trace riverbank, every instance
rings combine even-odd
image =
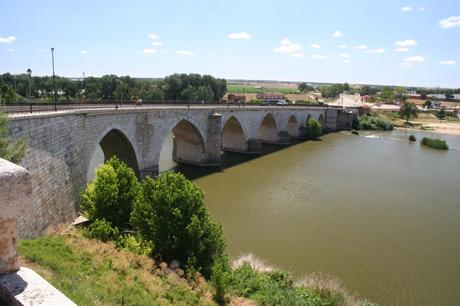
[[[417,118],[412,118],[407,125],[406,120],[399,117],[399,114],[396,112],[382,111],[378,111],[379,116],[389,121],[394,125],[395,129],[419,130],[420,131],[434,132],[438,133],[456,135],[460,135],[460,119],[452,118],[440,120],[434,114],[430,113],[419,113]]]
[[[85,238],[78,230],[72,229],[60,234],[56,234],[20,242],[21,265],[32,268],[79,305],[206,305],[217,305],[213,300],[213,286],[200,276],[190,277],[174,265],[169,265],[163,262],[156,262],[147,256],[137,255],[128,251],[117,249],[113,243],[107,243]],[[249,306],[261,304],[298,305],[373,305],[367,302],[360,301],[346,290],[340,281],[333,277],[314,274],[297,281],[293,280],[289,273],[273,268],[252,256],[244,256],[233,262],[232,272],[226,279],[229,290],[228,305],[244,305]]]

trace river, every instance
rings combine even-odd
[[[319,141],[308,141],[256,158],[248,158],[233,154],[224,154],[226,169],[202,176],[203,170],[188,168],[183,169],[206,193],[205,201],[213,217],[223,224],[228,244],[227,252],[231,257],[250,252],[274,265],[291,271],[298,277],[310,272],[319,271],[336,276],[343,281],[347,288],[358,293],[360,297],[385,305],[460,305],[460,150],[439,151],[395,139],[406,140],[409,134],[413,134],[420,140],[423,135],[445,138],[451,147],[460,148],[460,136],[438,135],[428,132],[409,132],[396,130],[391,132],[371,133],[370,137],[352,136],[336,133],[326,135]]]

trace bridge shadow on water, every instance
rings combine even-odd
[[[304,140],[293,140],[292,144],[288,145],[268,144],[262,144],[261,153],[255,154],[246,154],[230,152],[222,152],[221,159],[223,164],[219,167],[204,167],[182,164],[178,164],[169,170],[179,172],[185,175],[188,179],[192,180],[200,178],[217,172],[221,172],[227,169],[258,158],[270,154],[275,153],[279,151],[304,142]]]

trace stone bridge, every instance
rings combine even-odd
[[[202,166],[220,166],[220,151],[225,150],[242,153],[258,153],[263,142],[275,144],[289,144],[292,138],[301,138],[305,132],[305,122],[310,116],[319,120],[325,132],[350,128],[353,114],[343,109],[322,107],[260,107],[231,108],[216,106],[193,106],[189,108],[184,106],[150,107],[111,109],[87,109],[31,114],[22,114],[10,115],[9,133],[14,138],[26,137],[28,150],[21,164],[31,173],[33,202],[28,212],[18,219],[18,235],[23,238],[37,236],[47,227],[73,221],[79,211],[79,202],[80,192],[85,188],[90,161],[96,149],[101,146],[105,160],[116,155],[134,169],[139,177],[158,174],[160,152],[167,136],[172,132],[174,136],[173,157],[177,162]]]

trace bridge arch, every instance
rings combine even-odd
[[[94,172],[96,167],[110,159],[111,157],[116,156],[123,162],[133,169],[137,176],[139,177],[139,167],[137,154],[132,142],[126,134],[119,128],[111,126],[105,130],[97,141],[92,147],[90,152],[91,156],[87,169],[87,180],[91,180],[94,176]]]
[[[175,162],[180,163],[196,165],[200,165],[205,155],[205,143],[204,138],[198,127],[193,123],[186,119],[180,119],[172,128],[167,130],[162,137],[160,148],[161,152],[158,157],[159,161],[162,159],[166,159],[166,156],[159,156],[165,154],[172,154],[172,158]],[[163,150],[168,138],[172,135],[172,150]]]
[[[288,120],[286,129],[290,136],[291,137],[297,137],[299,134],[299,127],[297,118],[295,115],[291,115]]]
[[[276,121],[273,115],[269,113],[267,113],[263,118],[259,126],[257,134],[257,138],[262,141],[265,142],[274,143],[278,142],[278,129]]]
[[[319,124],[320,123],[322,129],[324,129],[325,123],[324,117],[323,114],[319,114],[321,115],[318,117]]]
[[[234,116],[230,116],[222,126],[222,149],[224,150],[242,152],[246,152],[248,149],[247,137],[243,127],[238,119]]]

